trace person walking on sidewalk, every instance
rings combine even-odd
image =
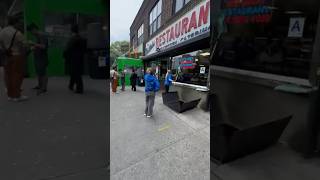
[[[124,69],[121,73],[121,87],[122,85],[121,90],[124,91],[125,91],[125,80],[126,74]]]
[[[14,17],[8,17],[8,26],[2,29],[0,33],[0,45],[1,49],[5,52],[5,60],[4,64],[5,76],[5,80],[7,91],[8,100],[17,102],[27,100],[29,97],[21,95],[21,86],[23,82],[24,76],[24,64],[26,59],[25,56],[25,49],[27,46],[27,42],[24,36],[21,31],[20,31],[15,27],[19,22],[18,18]]]
[[[72,35],[72,36],[67,44],[67,46],[64,52],[64,56],[66,60],[66,64],[70,65],[69,66],[70,79],[69,86],[70,91],[74,91],[74,87],[76,84],[76,89],[75,93],[79,94],[83,94],[84,89],[82,76],[84,67],[84,58],[87,48],[85,39],[80,36],[79,31],[78,25],[73,25],[71,29]]]
[[[32,24],[28,26],[28,31],[35,37],[36,41],[35,43],[32,43],[32,48],[33,52],[35,69],[38,79],[38,85],[32,89],[38,90],[37,91],[37,95],[40,95],[47,92],[48,76],[47,77],[48,57],[48,39],[46,35],[42,32],[40,32],[39,27],[33,23]]]
[[[153,115],[153,110],[155,99],[156,92],[159,91],[160,87],[160,84],[158,80],[154,74],[154,73],[153,69],[149,68],[148,67],[146,74],[144,78],[145,80],[145,85],[146,103],[145,114],[144,114],[147,118],[151,118]]]
[[[132,91],[136,91],[136,85],[138,77],[135,71],[134,69],[131,75],[130,80],[132,88],[131,87]]]
[[[115,94],[117,93],[118,79],[118,72],[116,70],[116,66],[113,71],[112,78],[112,93]]]
[[[168,69],[166,74],[165,81],[165,92],[168,93],[171,85],[172,85],[173,80],[173,76],[171,72],[172,71]]]

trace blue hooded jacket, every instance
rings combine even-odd
[[[144,77],[145,83],[145,92],[155,92],[159,91],[160,87],[160,84],[157,78],[154,76],[150,74],[146,74]]]
[[[165,85],[166,85],[170,86],[172,83],[173,79],[173,75],[170,73],[169,73],[166,78],[165,81]]]

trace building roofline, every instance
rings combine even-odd
[[[133,26],[136,22],[139,15],[143,13],[146,9],[147,8],[145,8],[150,1],[151,0],[144,0],[140,8],[139,9],[139,10],[136,15],[130,27],[130,32],[131,30],[133,27]]]

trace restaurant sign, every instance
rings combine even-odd
[[[177,58],[177,60],[179,63],[179,67],[183,69],[194,69],[196,64],[194,63],[194,59],[196,59],[192,56],[186,56],[188,57],[183,57]]]
[[[225,22],[228,24],[257,24],[266,23],[270,22],[270,21],[272,17],[272,0],[224,0],[224,8]]]
[[[210,32],[210,0],[205,0],[179,19],[169,26],[163,31],[158,34],[152,39],[146,43],[145,51],[145,55],[150,55],[167,49],[175,46],[184,42],[186,42],[199,36]]]

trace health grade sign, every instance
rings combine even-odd
[[[170,48],[187,41],[195,38],[202,35],[210,32],[210,0],[205,0],[202,2],[175,22],[169,26],[163,31],[158,34],[153,39],[146,43],[145,52],[145,56],[151,55],[160,51]]]

